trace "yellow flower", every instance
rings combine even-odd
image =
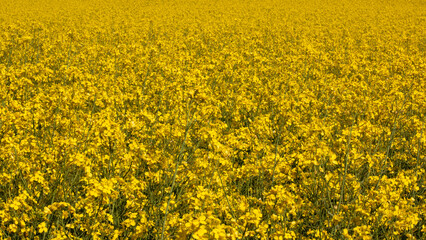
[[[48,230],[46,222],[43,222],[39,224],[38,227],[38,232],[41,233],[47,232]]]
[[[351,235],[349,233],[347,228],[345,228],[344,230],[343,228],[342,234],[345,238],[346,239],[353,239]]]
[[[206,230],[204,226],[202,226],[193,234],[193,238],[196,239],[207,239],[207,235],[208,231]]]

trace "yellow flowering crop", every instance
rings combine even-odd
[[[350,239],[421,239],[426,233],[426,150],[425,1],[310,0],[304,1],[274,0],[184,0],[145,1],[135,0],[0,0],[0,239]]]

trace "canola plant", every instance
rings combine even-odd
[[[426,154],[425,1],[331,0],[166,0],[162,1],[112,0],[0,0],[0,239],[336,239],[420,239],[426,235],[425,171]]]

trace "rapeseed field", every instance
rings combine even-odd
[[[9,0],[0,0],[0,239],[363,239],[426,239],[425,173],[426,165],[426,81],[425,77],[426,23],[426,2],[421,0],[306,0]]]

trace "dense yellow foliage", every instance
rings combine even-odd
[[[154,1],[138,0],[0,0],[0,238],[7,239],[384,239],[419,239],[426,234],[425,172],[426,158],[425,1],[382,0],[338,0],[299,1],[281,0],[174,0]]]

